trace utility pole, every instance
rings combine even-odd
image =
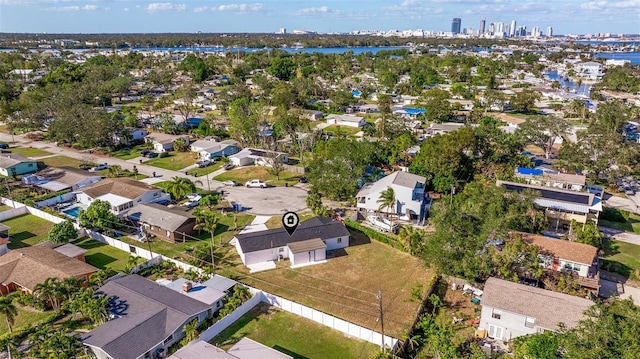
[[[380,289],[376,295],[376,297],[379,302],[379,318],[381,325],[381,349],[383,354],[385,354],[386,350],[385,344],[384,319],[383,307],[382,296]]]

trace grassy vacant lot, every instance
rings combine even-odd
[[[281,262],[277,269],[252,274],[240,263],[229,275],[244,273],[240,279],[247,284],[311,307],[365,327],[379,331],[377,291],[381,290],[385,311],[385,334],[398,338],[410,328],[415,317],[418,303],[411,300],[411,291],[416,283],[426,284],[432,274],[431,270],[425,268],[419,259],[375,241],[370,241],[364,234],[352,232],[350,247],[338,251],[325,263],[290,270],[288,261]],[[239,264],[240,259],[235,255]]]
[[[362,131],[362,129],[353,127],[334,125],[333,125],[326,127],[322,130],[325,132],[331,132],[335,134],[341,133],[343,134],[350,135],[354,135],[361,131]]]
[[[15,321],[12,327],[14,331],[21,328],[31,326],[36,324],[45,319],[53,313],[49,312],[41,312],[36,310],[32,308],[26,308],[24,309],[18,306],[17,305],[17,310],[18,314],[15,318]],[[0,315],[0,336],[9,331],[8,329],[4,315]]]
[[[48,166],[63,166],[76,167],[76,168],[80,166],[81,162],[80,160],[65,156],[59,155],[61,156],[56,156],[43,159],[42,160],[43,163]]]
[[[125,160],[129,160],[138,157],[140,157],[140,152],[146,147],[142,146],[134,146],[134,147],[128,150],[120,150],[112,152],[111,155],[117,158]]]
[[[87,250],[85,257],[86,262],[100,269],[111,269],[117,272],[123,271],[124,270],[130,256],[127,252],[120,250],[116,248],[89,238],[83,238],[72,243]]]
[[[607,239],[603,239],[604,256],[604,260],[601,267],[606,270],[618,273],[630,279],[636,280],[640,280],[640,246],[629,243]]]
[[[217,176],[213,179],[220,181],[233,180],[242,184],[243,184],[247,181],[254,179],[259,179],[265,181],[270,185],[283,186],[287,183],[292,186],[297,183],[302,174],[285,171],[280,172],[280,179],[278,180],[276,176],[269,173],[268,170],[270,168],[263,166],[250,166],[231,170]]]
[[[15,147],[17,148],[11,148],[9,151],[12,153],[17,153],[27,157],[39,157],[49,155],[53,154],[52,153],[39,149],[30,147],[28,148]]]
[[[29,214],[18,216],[2,222],[1,223],[10,227],[9,234],[12,239],[8,247],[12,249],[20,248],[35,245],[47,239],[47,234],[53,223]]]
[[[246,314],[211,341],[212,344],[218,345],[227,350],[235,343],[245,336],[262,344],[282,352],[298,359],[332,358],[336,359],[345,358],[372,358],[379,349],[375,345],[354,338],[350,338],[337,331],[296,315],[263,305],[259,305]]]
[[[178,152],[174,151],[170,152],[168,156],[162,158],[158,157],[145,162],[145,164],[165,169],[172,170],[179,170],[194,164],[198,161],[191,152]]]

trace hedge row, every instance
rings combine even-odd
[[[358,222],[347,219],[345,220],[345,224],[348,228],[352,230],[361,232],[366,235],[370,238],[383,243],[387,244],[396,249],[400,250],[405,251],[403,246],[395,239],[377,231],[377,230],[364,226]]]

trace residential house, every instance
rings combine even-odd
[[[538,186],[529,184],[497,180],[497,185],[505,187],[507,190],[521,192],[527,190],[541,193],[534,201],[535,205],[544,210],[546,216],[554,226],[556,231],[562,227],[563,230],[571,230],[572,220],[583,225],[590,222],[597,224],[602,207],[601,199],[593,193],[572,191],[558,188]]]
[[[356,204],[358,209],[369,212],[374,211],[379,211],[383,213],[393,214],[401,219],[410,220],[414,219],[423,220],[428,212],[431,200],[425,190],[426,178],[421,176],[402,171],[395,172],[372,183],[365,184],[360,190],[356,196]],[[383,191],[385,191],[389,188],[392,188],[396,199],[394,206],[389,208],[385,207],[381,208],[379,200]]]
[[[267,346],[261,344],[246,337],[243,337],[233,346],[226,352],[218,347],[201,340],[195,341],[182,348],[168,358],[170,359],[258,359],[293,359],[292,357]]]
[[[162,189],[128,178],[107,178],[98,183],[80,190],[76,194],[76,198],[79,203],[89,206],[95,200],[102,200],[110,203],[112,212],[118,215],[123,214],[131,208],[140,204],[155,202],[165,199],[169,199],[169,195],[162,192]]]
[[[562,239],[558,239],[544,236],[512,231],[508,234],[512,238],[516,236],[520,237],[527,243],[535,246],[539,248],[539,256],[542,260],[541,264],[545,269],[555,271],[566,272],[574,274],[579,284],[588,289],[593,290],[595,295],[599,294],[600,280],[598,258],[598,248],[593,246]]]
[[[525,183],[540,186],[551,187],[576,191],[580,191],[584,189],[586,185],[586,175],[562,173],[556,171],[544,169],[535,169],[518,167],[515,171],[515,177],[524,181]]]
[[[411,119],[415,119],[422,115],[426,114],[426,110],[421,108],[415,108],[407,107],[401,106],[403,107],[394,107],[392,110],[393,114],[395,114],[405,118]]]
[[[213,310],[206,304],[134,274],[109,281],[98,290],[110,298],[111,306],[110,320],[80,337],[84,345],[88,346],[97,359],[135,359],[165,357],[169,347],[184,337],[183,327],[194,320],[201,322],[213,314]]]
[[[168,288],[208,305],[212,309],[214,313],[223,307],[223,300],[227,295],[227,293],[207,286],[207,284],[190,281],[184,278],[179,278],[164,286]]]
[[[0,256],[1,256],[9,252],[9,250],[7,246],[11,243],[9,239],[9,231],[10,227],[7,226],[0,223]]]
[[[190,237],[195,235],[199,232],[194,229],[196,222],[196,217],[183,207],[175,207],[171,208],[155,203],[149,203],[147,204],[140,204],[136,206],[127,213],[127,218],[135,223],[137,223],[141,230],[160,239],[168,241],[173,243],[178,242],[185,242]]]
[[[520,125],[526,122],[526,120],[525,119],[510,115],[502,113],[492,113],[489,115],[497,119],[506,123],[506,127],[507,127],[511,129],[518,129]]]
[[[283,152],[253,148],[245,148],[240,151],[228,157],[231,164],[238,166],[256,165],[263,166],[271,166],[276,160],[284,163],[288,163],[288,155]]]
[[[211,278],[203,283],[203,285],[231,295],[236,285],[239,283],[235,281],[226,277],[221,276],[215,273]]]
[[[469,100],[455,99],[448,99],[448,101],[452,106],[454,108],[458,108],[461,110],[467,111],[471,111],[473,109],[474,105],[473,101]]]
[[[0,175],[7,176],[12,176],[33,173],[37,171],[37,161],[29,159],[21,154],[15,153],[0,153]]]
[[[66,256],[67,257],[76,259],[82,262],[86,262],[85,257],[87,250],[81,247],[75,245],[71,243],[66,243],[62,245],[57,245],[53,243],[49,242],[47,243],[51,243],[51,248],[55,251]],[[46,245],[47,241],[42,244]]]
[[[245,265],[250,268],[264,266],[275,268],[274,262],[286,259],[290,259],[292,268],[326,262],[326,252],[337,249],[348,247],[350,234],[343,223],[328,218],[320,217],[314,217],[308,220],[301,222],[295,232],[291,236],[282,228],[238,234],[234,237],[234,244],[239,255]]]
[[[42,283],[49,278],[55,278],[62,279],[71,277],[87,281],[98,269],[88,264],[81,260],[67,256],[53,249],[43,245],[39,245],[15,249],[1,256],[0,257],[0,293],[4,295],[17,290],[28,292],[33,292],[36,285]]]
[[[143,141],[144,139],[149,133],[146,129],[130,127],[126,127],[114,135],[114,142],[117,144],[129,144],[133,142],[139,141]]]
[[[602,70],[602,64],[595,62],[585,62],[578,65],[579,69],[577,74],[588,79],[595,80],[599,79],[603,75]]]
[[[301,118],[306,119],[313,121],[315,121],[320,120],[323,116],[323,112],[321,111],[312,110],[304,109],[306,110],[302,110]]]
[[[587,299],[503,280],[491,277],[485,283],[481,302],[482,308],[479,329],[485,330],[489,337],[497,340],[508,341],[520,336],[541,333],[547,330],[552,331],[557,331],[561,323],[567,328],[574,328],[583,317],[583,313],[594,303]]]
[[[191,143],[191,151],[199,154],[202,159],[212,159],[216,157],[227,157],[234,154],[238,152],[238,145],[237,141],[233,140],[226,140],[218,142],[213,139],[205,139],[203,140],[199,140]]]
[[[342,126],[352,127],[357,128],[362,128],[366,122],[364,118],[359,116],[347,114],[331,114],[326,117],[327,124]]]
[[[189,145],[189,135],[174,135],[162,133],[151,133],[145,137],[147,142],[151,142],[153,145],[153,149],[158,152],[166,152],[170,151],[174,149],[174,144],[176,140],[181,139],[185,140],[186,144]]]
[[[462,128],[465,124],[458,123],[448,122],[438,124],[433,122],[426,130],[426,133],[430,135],[440,135],[447,134]]]
[[[102,180],[102,176],[80,169],[71,167],[64,166],[62,167],[48,167],[43,170],[31,175],[22,176],[22,182],[26,184],[30,184],[50,192],[55,192],[69,189],[75,191],[92,185]]]

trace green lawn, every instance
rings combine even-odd
[[[198,240],[193,240],[185,242],[170,243],[170,242],[158,239],[154,239],[151,243],[151,250],[155,253],[159,253],[172,258],[181,258],[184,260],[183,256],[188,248],[192,248],[193,246],[204,242],[209,243],[210,235],[208,232],[203,232],[197,236]],[[234,222],[233,215],[221,216],[217,210],[219,220],[217,228],[214,234],[216,245],[220,241],[225,244],[229,242],[237,232],[252,221],[255,216],[251,215],[237,215],[237,220],[238,228],[234,231]],[[137,241],[128,237],[123,237],[118,240],[146,249],[148,248],[148,244]],[[217,253],[227,252],[231,250],[231,246],[223,246],[224,249],[219,249]],[[220,254],[224,257],[227,254]]]
[[[224,164],[222,161],[218,161],[212,165],[202,168],[193,169],[189,171],[191,175],[191,173],[195,172],[197,177],[204,176],[208,173],[211,173],[221,168]]]
[[[10,148],[9,152],[13,153],[17,153],[27,157],[39,157],[43,156],[50,155],[53,154],[50,152],[35,148],[30,147],[28,148],[17,147],[15,148]]]
[[[605,270],[618,273],[628,278],[636,280],[640,280],[640,246],[630,243],[606,239],[603,239],[604,259],[601,267]]]
[[[128,150],[120,150],[112,152],[111,155],[117,158],[125,160],[129,160],[141,156],[140,152],[146,148],[143,146],[136,146]]]
[[[72,243],[87,250],[85,254],[86,262],[100,269],[111,269],[117,272],[124,271],[130,256],[127,252],[89,238],[83,238]]]
[[[371,358],[380,350],[377,346],[364,341],[348,337],[342,333],[302,317],[263,305],[259,305],[246,314],[212,340],[211,343],[215,345],[222,345],[223,349],[228,350],[232,345],[243,337],[247,337],[260,343],[291,356],[296,359],[311,359],[330,358],[335,359],[346,358]]]
[[[233,180],[239,183],[243,184],[247,181],[254,179],[259,179],[265,181],[270,185],[283,186],[288,182],[290,186],[298,183],[299,179],[303,174],[284,171],[280,174],[280,179],[278,180],[276,176],[269,173],[268,171],[268,167],[262,166],[250,166],[248,167],[243,167],[231,170],[217,176],[213,179],[220,181]]]
[[[604,227],[608,227],[617,229],[631,232],[640,233],[640,216],[634,213],[630,213],[627,222],[617,222],[606,220],[599,220],[599,225]]]
[[[22,309],[17,305],[17,310],[18,314],[15,318],[15,321],[12,327],[14,331],[23,327],[33,326],[50,316],[53,313],[49,312],[43,312],[37,311],[31,308]],[[4,315],[0,315],[0,335],[2,335],[8,331],[8,329]]]
[[[322,130],[325,132],[331,132],[335,134],[341,133],[343,134],[350,135],[354,135],[363,130],[360,128],[351,127],[347,126],[332,125],[327,127],[326,127]]]
[[[47,239],[48,230],[54,225],[50,222],[30,214],[26,214],[1,222],[10,227],[9,233],[12,240],[8,247],[12,249],[20,248],[35,245]]]
[[[65,156],[59,155],[61,156],[56,156],[43,159],[42,160],[43,163],[48,166],[52,166],[56,167],[63,166],[75,167],[79,167],[82,162],[80,160]]]
[[[165,169],[172,170],[179,170],[194,164],[199,160],[190,152],[169,152],[169,156],[162,158],[158,157],[145,162],[145,164]]]

